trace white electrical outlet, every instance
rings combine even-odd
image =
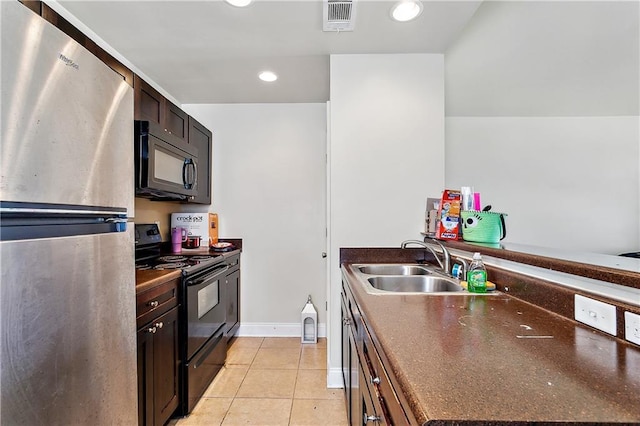
[[[616,306],[608,304],[576,294],[574,300],[574,316],[576,320],[583,323],[615,336],[617,331],[616,322]]]
[[[640,345],[640,315],[625,311],[624,315],[625,325],[625,339],[636,344]]]

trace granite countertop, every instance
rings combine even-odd
[[[343,275],[349,284],[381,357],[407,401],[416,419],[422,424],[443,424],[463,422],[492,424],[518,422],[567,422],[571,423],[614,422],[640,423],[640,348],[604,334],[506,294],[484,295],[371,295],[366,293],[350,263],[343,263]]]
[[[542,255],[525,253],[507,249],[490,247],[490,244],[473,243],[462,241],[450,241],[442,241],[447,247],[472,252],[478,251],[483,254],[547,269],[564,272],[597,280],[607,281],[617,284],[634,288],[640,288],[640,280],[637,271],[630,270],[618,269],[599,265],[583,263],[555,258]],[[635,260],[619,257],[621,262]]]

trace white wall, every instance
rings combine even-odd
[[[326,249],[325,225],[326,163],[326,104],[258,104],[202,105],[182,105],[185,110],[213,132],[213,202],[211,206],[196,207],[189,206],[190,211],[208,211],[218,213],[220,237],[243,238],[241,314],[240,335],[300,335],[300,313],[310,293],[318,313],[319,331],[323,333],[326,321],[326,260],[320,256]]]
[[[638,186],[638,134],[637,119],[632,117],[450,117],[446,121],[447,142],[446,147],[447,186],[458,187],[471,183],[482,192],[483,203],[492,205],[494,211],[507,212],[507,241],[585,252],[617,254],[622,252],[638,250],[638,205],[630,193]]]
[[[371,246],[396,247],[405,239],[419,238],[422,230],[427,197],[440,195],[444,181],[444,64],[442,55],[432,54],[401,55],[332,55],[330,69],[330,184],[329,215],[330,224],[329,353],[329,386],[340,386],[342,382],[340,375],[340,297],[341,279],[339,267],[339,248]]]
[[[446,187],[472,185],[483,194],[483,204],[491,204],[495,210],[508,213],[506,241],[582,251],[615,254],[640,249],[640,40],[640,2],[504,2],[490,1],[483,4],[461,36],[446,52]]]

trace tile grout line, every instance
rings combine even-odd
[[[264,338],[263,338],[255,353],[252,358],[246,371],[239,385],[235,391],[228,408],[225,412],[218,426],[222,426],[228,415],[231,410],[231,407],[236,400],[239,391],[246,378],[251,367],[252,366],[258,351],[264,342]],[[226,363],[225,361],[225,369],[226,367]]]
[[[300,349],[297,368],[296,375],[296,379],[294,383],[293,393],[291,401],[291,405],[289,414],[289,418],[288,425],[291,426],[291,422],[293,410],[293,407],[295,399],[295,393],[299,377],[300,372],[300,368],[302,357],[302,351],[303,353],[302,346]]]
[[[298,385],[302,383],[300,374],[310,370],[323,370],[326,376],[326,368],[319,368],[312,362],[308,363],[308,368],[303,368],[302,362],[305,355],[305,349],[322,350],[326,350],[326,348],[314,347],[306,347],[300,343],[296,347],[298,354],[295,377],[293,384],[293,388],[291,397],[287,398],[290,404],[289,408],[288,419],[286,424],[290,426],[294,426],[293,417],[293,410],[296,400],[295,396]],[[247,379],[249,371],[257,371],[262,369],[257,367],[256,363],[258,352],[262,349],[278,349],[278,347],[269,345],[263,346],[268,340],[263,338],[260,343],[255,349],[253,355],[247,364],[247,368],[238,386],[234,391],[230,404],[221,417],[218,426],[223,425],[226,420],[231,418],[229,417],[233,404],[242,399],[238,397],[240,389]],[[237,349],[239,351],[254,350],[247,348]],[[313,400],[318,398],[301,398],[301,400]],[[326,398],[320,397],[320,400],[330,400],[333,398]],[[225,362],[225,369],[232,372],[233,368],[228,369]],[[266,397],[256,397],[253,398],[264,399]],[[284,346],[285,348],[292,346]],[[287,370],[285,367],[283,370]]]

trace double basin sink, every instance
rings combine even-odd
[[[360,277],[366,291],[371,294],[395,294],[399,293],[408,294],[450,294],[460,292],[465,293],[466,291],[460,284],[459,280],[445,274],[436,267],[427,265],[397,264],[361,264],[352,266]]]

